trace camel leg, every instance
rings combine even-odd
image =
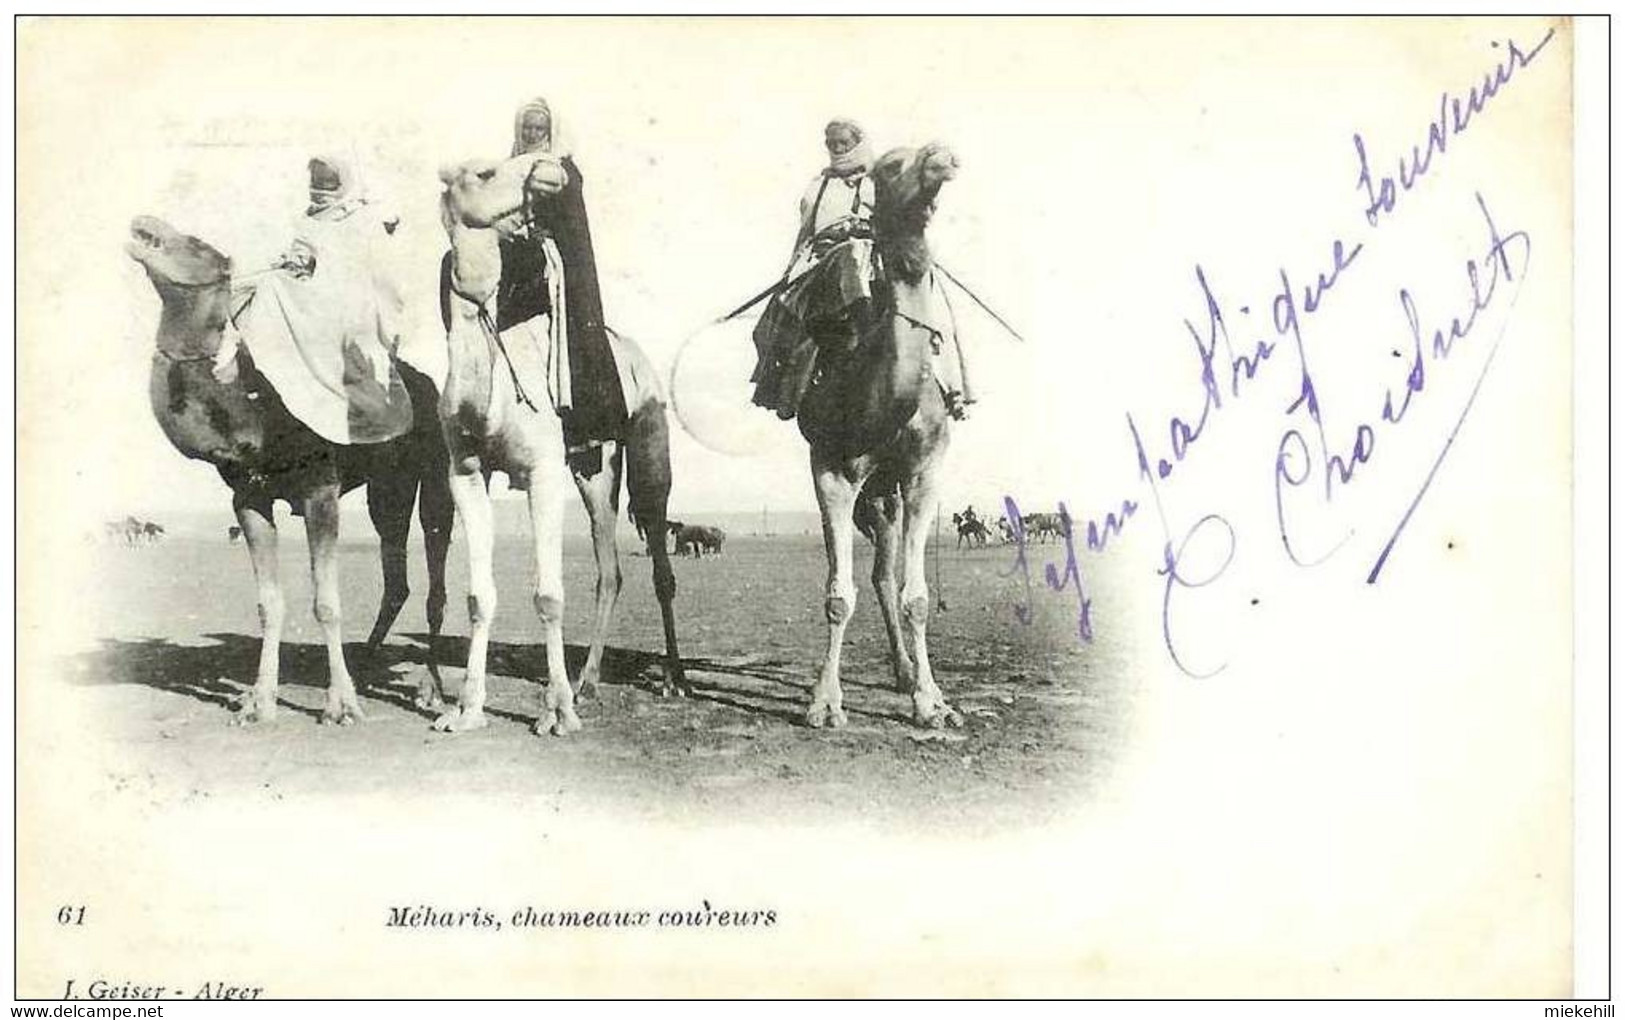
[[[376,652],[382,645],[410,594],[407,572],[407,548],[413,504],[416,496],[416,479],[380,476],[373,478],[367,488],[367,503],[370,517],[380,540],[380,557],[383,579],[383,592],[376,620],[366,644],[368,653]]]
[[[819,505],[829,570],[825,601],[825,613],[829,627],[826,657],[805,718],[809,726],[820,729],[827,722],[835,728],[846,724],[839,681],[839,664],[845,629],[854,611],[856,594],[853,571],[854,508],[858,487],[837,469],[821,467],[815,454],[813,462],[814,484]]]
[[[571,472],[589,516],[597,573],[594,623],[588,655],[579,677],[577,691],[583,699],[596,698],[603,653],[623,581],[615,536],[617,514],[612,496],[619,483],[619,467],[611,467],[588,477]],[[616,466],[620,461],[618,453],[612,460]]]
[[[917,724],[934,728],[962,725],[962,718],[945,700],[933,677],[928,656],[926,631],[930,604],[925,565],[927,547],[935,521],[939,497],[935,472],[937,456],[923,465],[903,486],[904,517],[903,524],[903,565],[905,576],[902,594],[902,615],[912,641],[915,664],[913,689],[914,719]]]
[[[661,611],[666,655],[661,693],[666,695],[687,693],[687,683],[679,653],[674,612],[674,602],[677,586],[668,548],[667,512],[671,487],[669,429],[664,406],[651,402],[634,415],[629,425],[626,455],[628,502],[651,560],[653,585]]]
[[[323,487],[306,497],[304,513],[314,592],[313,613],[323,633],[328,654],[329,684],[322,720],[324,724],[349,725],[364,718],[351,677],[344,659],[342,640],[342,618],[338,566],[339,512],[339,486],[335,483]]]
[[[680,657],[675,623],[674,606],[677,582],[665,540],[665,507],[662,505],[640,513],[640,521],[647,523],[646,546],[652,565],[652,582],[660,606],[665,644],[665,658],[661,691],[662,695],[686,696],[689,688]]]
[[[427,670],[421,680],[416,702],[419,708],[438,709],[445,705],[445,687],[440,671],[442,635],[447,600],[446,579],[446,563],[453,532],[455,508],[445,468],[424,473],[419,499],[419,520],[423,531],[429,586],[425,609],[429,633],[429,641]]]
[[[564,603],[562,559],[562,524],[564,492],[557,482],[557,473],[539,465],[532,475],[528,492],[535,562],[533,601],[544,630],[548,674],[543,696],[542,710],[533,730],[539,735],[546,733],[562,736],[580,729],[581,725],[573,706],[574,696],[567,674],[562,631]]]
[[[868,534],[874,543],[874,559],[871,577],[888,639],[895,686],[899,691],[912,692],[914,666],[907,649],[899,617],[898,586],[896,572],[901,510],[900,497],[894,493],[878,497],[860,498],[857,510]]]
[[[497,607],[492,558],[494,541],[491,503],[484,476],[476,471],[465,474],[450,473],[449,483],[457,514],[462,518],[468,545],[470,580],[468,603],[470,619],[469,654],[458,706],[437,718],[433,726],[436,730],[456,732],[483,728],[487,721],[483,711],[486,695],[486,662],[490,627]]]
[[[261,628],[262,640],[255,684],[251,695],[242,699],[233,723],[244,725],[274,720],[277,708],[276,699],[278,681],[280,645],[285,616],[285,607],[277,570],[278,535],[270,502],[251,505],[241,501],[234,501],[234,510],[252,562],[257,587],[257,607]]]

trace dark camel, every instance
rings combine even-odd
[[[901,310],[930,306],[933,260],[924,237],[941,186],[955,175],[958,161],[946,147],[935,145],[890,151],[875,164],[874,244],[878,265],[870,317],[840,343],[827,343],[820,352],[818,370],[799,411],[800,429],[810,445],[810,465],[821,516],[829,568],[824,610],[829,625],[826,657],[805,718],[812,727],[845,725],[838,669],[844,633],[854,609],[853,524],[876,544],[872,577],[888,637],[896,686],[912,695],[914,721],[923,726],[961,725],[961,717],[944,698],[933,677],[927,652],[926,631],[929,604],[924,557],[939,503],[938,477],[949,441],[947,406],[931,365],[933,331]],[[897,563],[899,539],[904,577],[899,605]]]
[[[426,617],[431,631],[431,667],[421,683],[420,704],[438,700],[440,687],[432,653],[443,624],[445,559],[452,532],[453,504],[446,484],[447,458],[435,413],[434,383],[404,364],[399,366],[414,405],[413,428],[397,440],[364,446],[339,446],[320,438],[291,416],[244,350],[217,371],[225,324],[232,308],[231,261],[216,249],[153,218],[139,217],[132,223],[127,252],[145,269],[163,304],[150,377],[150,398],[160,427],[180,453],[215,465],[232,491],[234,510],[254,566],[263,636],[255,687],[239,708],[238,722],[270,721],[275,715],[284,600],[276,569],[275,500],[286,500],[305,521],[315,593],[313,609],[327,644],[330,680],[322,722],[347,724],[364,717],[342,651],[337,548],[340,495],[359,485],[367,484],[369,513],[380,536],[385,593],[367,646],[375,649],[388,633],[407,596],[406,547],[414,501],[424,530],[430,583]]]

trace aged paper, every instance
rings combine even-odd
[[[42,19],[17,28],[18,356],[17,995],[80,998],[944,995],[1558,997],[1571,991],[1571,25],[1542,19]],[[455,702],[469,648],[467,522],[451,542],[445,641],[427,639],[422,525],[411,521],[408,601],[379,650],[364,647],[383,590],[379,546],[361,492],[343,499],[337,557],[344,652],[366,721],[320,726],[329,678],[301,520],[275,508],[286,613],[276,720],[228,726],[260,663],[255,582],[221,474],[177,451],[158,423],[174,393],[159,292],[128,251],[137,215],[208,243],[241,275],[273,270],[307,205],[309,157],[336,152],[390,215],[406,312],[400,357],[439,383],[449,362],[437,301],[444,166],[509,157],[519,106],[542,95],[583,179],[606,323],[639,343],[670,401],[671,519],[721,529],[720,552],[677,543],[674,613],[688,696],[662,696],[664,634],[646,549],[620,514],[621,594],[603,663],[603,691],[569,736],[534,735],[546,669],[524,498],[493,483],[495,605],[485,729],[445,733],[415,700],[432,661]],[[942,711],[897,691],[862,538],[842,664],[846,727],[805,725],[826,650],[826,554],[802,435],[750,401],[755,315],[713,323],[783,273],[808,183],[826,166],[825,123],[853,119],[875,152],[940,142],[955,164],[926,227],[975,401],[951,434],[920,549],[930,655]],[[578,678],[594,621],[594,560],[579,497],[561,471],[543,484],[563,493],[564,649]]]

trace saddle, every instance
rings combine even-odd
[[[233,328],[256,368],[275,389],[289,413],[323,439],[341,445],[373,444],[394,439],[410,429],[413,418],[412,402],[397,367],[391,337],[382,336],[379,317],[365,322],[352,301],[337,299],[327,290],[276,272],[258,281],[248,293],[234,298]]]

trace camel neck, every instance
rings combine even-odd
[[[201,288],[174,291],[164,297],[157,339],[158,350],[175,360],[212,356],[218,351],[222,338],[229,284],[223,281],[219,284]]]
[[[885,236],[877,233],[875,243],[888,278],[895,283],[907,285],[921,285],[932,265],[932,255],[923,233],[901,236]]]
[[[938,187],[930,187],[912,196],[908,201],[897,204],[877,203],[872,220],[875,243],[889,274],[901,282],[917,284],[923,280],[932,263],[932,256],[924,233],[934,209]]]
[[[479,229],[466,227],[459,224],[448,227],[452,253],[451,287],[460,296],[478,305],[484,305],[495,294],[501,273],[501,250],[497,231],[489,228]]]

